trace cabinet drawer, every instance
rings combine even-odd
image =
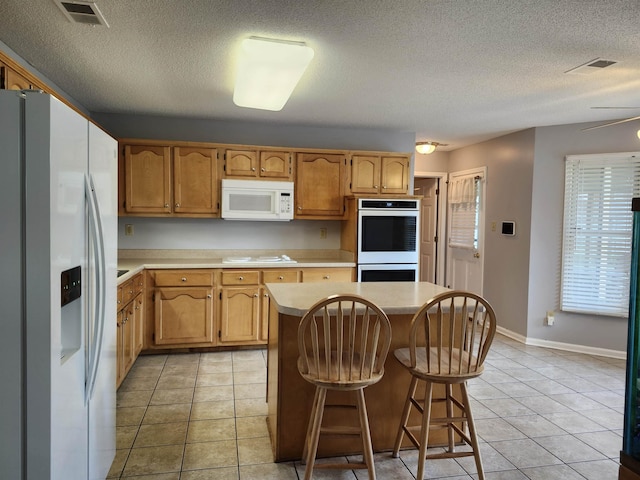
[[[222,271],[222,285],[235,285],[256,284],[260,283],[260,271],[247,271],[236,270],[232,271]]]
[[[138,294],[138,293],[142,292],[144,285],[144,278],[142,273],[138,274],[132,279],[134,294]]]
[[[267,270],[263,271],[263,284],[270,283],[295,283],[299,282],[299,271],[294,269],[288,269],[286,270]]]
[[[155,282],[156,286],[209,286],[213,285],[213,276],[212,272],[208,271],[201,272],[192,270],[188,270],[184,271],[157,271],[155,275]]]
[[[317,269],[307,269],[303,270],[303,282],[324,282],[328,281],[335,282],[351,282],[353,275],[353,269],[349,268],[331,268],[327,269],[319,268]]]
[[[127,305],[134,297],[136,292],[135,292],[133,283],[133,279],[126,281],[122,286],[122,302],[120,305],[120,307]]]

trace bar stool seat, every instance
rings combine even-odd
[[[301,319],[298,331],[298,345],[299,349],[298,370],[303,378],[316,387],[302,458],[306,463],[304,480],[309,480],[315,468],[340,468],[345,469],[366,468],[370,479],[376,480],[371,439],[364,394],[364,388],[379,381],[384,373],[384,363],[391,343],[391,327],[388,317],[377,305],[358,295],[334,295],[315,303]],[[336,436],[360,436],[363,444],[363,463],[315,464],[320,434]],[[329,390],[354,391],[356,398],[355,408],[358,414],[358,427],[348,426],[322,426],[324,408],[354,408],[354,405],[325,405],[326,395]]]
[[[482,374],[484,361],[494,338],[496,329],[495,313],[487,301],[473,293],[461,291],[450,291],[436,296],[426,303],[413,317],[410,332],[409,347],[394,350],[394,357],[411,373],[411,381],[393,451],[393,457],[397,458],[405,434],[419,450],[417,480],[424,480],[425,459],[448,458],[466,456],[474,456],[479,479],[485,480],[479,449],[477,435],[465,382]],[[427,455],[429,431],[435,429],[447,429],[447,448],[446,452]],[[411,408],[416,408],[423,418],[420,425],[408,425]],[[444,403],[446,412],[443,417],[433,418],[431,408],[434,403]],[[444,397],[433,398],[433,384],[443,384]],[[418,381],[425,383],[424,399],[416,398]],[[456,451],[456,442],[471,445],[471,450]],[[459,395],[454,395],[453,385],[458,385]]]

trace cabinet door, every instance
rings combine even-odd
[[[155,298],[155,345],[211,343],[213,341],[212,332],[213,313],[212,304],[213,300],[211,287],[168,287],[156,289]]]
[[[133,364],[135,356],[134,351],[134,302],[130,302],[123,311],[122,332],[122,368],[121,373],[123,380]]]
[[[175,147],[174,152],[174,213],[206,213],[210,214],[218,212],[217,149],[199,148]]]
[[[226,150],[225,155],[225,177],[257,177],[257,152],[253,150]]]
[[[126,145],[125,150],[125,210],[129,213],[171,213],[170,147]]]
[[[10,68],[6,66],[2,65],[0,68],[0,88],[10,90],[27,90],[32,88],[30,81]]]
[[[409,157],[404,157],[382,156],[381,177],[381,188],[380,192],[383,194],[408,194],[409,168]]]
[[[117,315],[116,324],[117,328],[116,333],[116,360],[116,389],[122,382],[123,378],[123,374],[124,368],[123,369],[124,361],[123,331],[124,329],[123,323],[124,315],[124,311],[118,311]]]
[[[304,218],[308,217],[323,218],[342,217],[344,213],[344,197],[346,162],[345,156],[340,154],[298,153],[296,160],[296,187],[295,191],[296,205],[296,217]]]
[[[219,338],[221,343],[253,343],[257,342],[259,337],[258,324],[260,304],[259,291],[259,286],[249,286],[247,287],[223,287],[221,292],[222,302],[220,328]]]
[[[290,153],[285,151],[261,151],[259,158],[260,167],[259,172],[259,177],[287,180],[291,180],[291,164]]]
[[[133,342],[133,352],[134,362],[143,347],[144,337],[144,311],[143,307],[144,303],[143,300],[144,296],[140,292],[133,301],[133,322],[132,326]]]
[[[355,155],[352,157],[351,174],[351,193],[367,193],[378,194],[380,191],[380,167],[381,161],[380,157],[374,156]]]

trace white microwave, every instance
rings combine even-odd
[[[223,219],[270,221],[288,221],[293,219],[294,182],[251,180],[222,179],[221,190],[222,208],[221,215]]]

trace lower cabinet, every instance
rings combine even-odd
[[[141,273],[118,287],[117,296],[117,317],[116,324],[117,328],[116,339],[117,362],[116,387],[119,387],[134,363],[143,346],[144,330],[144,277]]]
[[[154,326],[153,341],[155,346],[212,346],[214,341],[213,335],[214,305],[213,295],[214,277],[213,270],[197,270],[168,270],[155,272],[154,309]]]
[[[216,269],[150,270],[147,277],[148,281],[147,289],[153,291],[147,295],[153,306],[147,314],[146,324],[150,331],[141,331],[146,337],[144,350],[199,347],[266,345],[268,338],[268,321],[270,298],[265,283],[323,282],[330,281],[341,282],[352,281],[354,277],[354,268],[313,268],[248,269]]]

